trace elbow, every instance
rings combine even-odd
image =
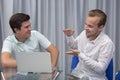
[[[105,68],[103,66],[99,66],[99,67],[96,68],[98,69],[95,69],[96,72],[100,74],[104,74],[105,72]]]
[[[99,68],[98,73],[102,74],[106,72],[104,71],[106,70],[100,69]]]
[[[58,48],[54,46],[54,47],[51,51],[51,53],[56,54],[58,56],[59,56],[59,52]]]
[[[60,50],[56,49],[56,53],[59,57],[59,51]]]
[[[59,56],[59,51],[58,48],[56,52],[57,57],[57,61]]]
[[[8,66],[7,62],[2,62],[2,68],[7,68]]]
[[[57,61],[58,60],[59,54],[59,50],[57,48],[53,50],[55,51],[52,52],[52,54],[54,57],[54,59],[55,57]]]

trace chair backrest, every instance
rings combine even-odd
[[[109,80],[113,80],[113,58],[110,62],[110,63],[106,71],[106,75],[108,79]],[[71,70],[72,70],[76,67],[79,61],[78,56],[74,56],[72,57]]]
[[[111,59],[110,63],[106,71],[106,75],[108,79],[109,80],[113,80],[113,59]]]
[[[116,71],[115,80],[120,80],[120,71],[118,71],[117,73]]]
[[[72,57],[71,70],[72,70],[76,67],[79,61],[78,56],[74,56]]]

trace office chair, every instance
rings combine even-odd
[[[106,72],[106,77],[107,75],[108,80],[113,80],[113,59],[111,59],[110,64],[109,64],[107,69]]]
[[[76,67],[79,61],[78,56],[73,55],[75,56],[72,57],[71,70],[72,70]]]
[[[111,59],[110,63],[106,71],[106,75],[108,79],[109,80],[113,80],[113,59]],[[74,56],[72,57],[71,70],[72,70],[76,67],[79,61],[78,56]],[[119,74],[120,74],[120,73],[119,72]],[[119,76],[120,78],[120,75]],[[119,80],[120,80],[120,79],[119,78]]]
[[[115,76],[115,80],[120,80],[120,71],[118,71]]]

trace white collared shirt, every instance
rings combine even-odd
[[[108,66],[110,61],[113,56],[114,50],[114,45],[110,38],[105,34],[102,31],[100,34],[95,40],[91,41],[88,41],[90,40],[86,37],[85,30],[75,39],[74,40],[73,36],[69,37],[67,37],[67,43],[68,43],[70,47],[75,49],[77,48],[80,52],[79,56],[78,54],[79,58],[79,62],[77,66],[72,72],[71,74],[80,78],[82,78],[84,75],[89,77],[90,80],[106,80],[105,72]]]

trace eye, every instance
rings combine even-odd
[[[30,25],[29,25],[24,28],[28,28],[32,26]]]
[[[86,23],[84,24],[90,28],[93,28],[95,26],[87,24]]]
[[[95,26],[89,25],[87,25],[91,28],[93,28]]]

